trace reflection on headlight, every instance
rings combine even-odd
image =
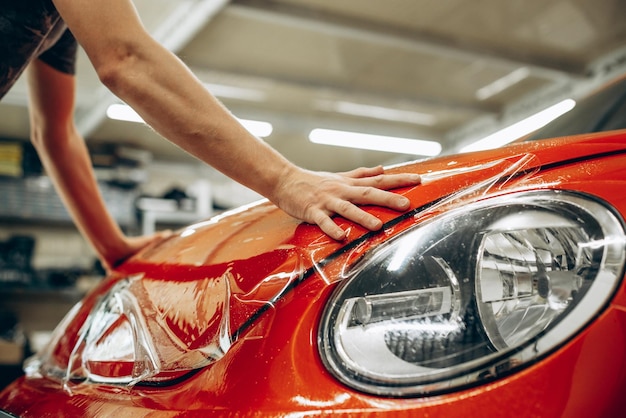
[[[626,240],[621,222],[603,205],[584,196],[562,192],[542,191],[486,200],[448,213],[407,231],[403,235],[368,254],[338,287],[327,306],[320,330],[319,344],[324,364],[343,382],[355,388],[376,394],[401,395],[438,392],[478,381],[486,376],[523,366],[563,344],[587,324],[607,302],[623,274]]]

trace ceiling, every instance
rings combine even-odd
[[[600,83],[626,71],[626,2],[620,0],[353,0],[138,0],[134,2],[147,28],[161,42],[176,53],[238,117],[272,122],[275,131],[264,140],[297,164],[310,169],[340,171],[363,165],[387,164],[423,157],[415,155],[349,149],[310,143],[307,136],[312,128],[326,128],[439,141],[447,154],[494,131],[568,97],[579,97]],[[100,84],[82,52],[78,71],[77,124],[89,143],[113,141],[151,150],[156,160],[189,163],[193,159],[142,125],[107,119],[106,107],[119,101]],[[0,103],[0,137],[28,139],[26,86],[21,80]]]

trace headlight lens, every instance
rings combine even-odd
[[[552,191],[522,193],[485,200],[447,213],[407,231],[398,238],[375,249],[355,266],[333,294],[325,310],[320,330],[319,343],[322,358],[328,369],[348,386],[375,394],[401,396],[446,391],[510,372],[544,355],[570,339],[602,309],[615,290],[623,274],[626,239],[621,221],[601,203],[580,194]]]
[[[231,298],[227,277],[202,280],[174,281],[152,280],[138,275],[122,279],[115,284],[95,304],[86,317],[78,313],[83,309],[79,304],[56,329],[50,342],[42,352],[28,360],[25,366],[26,373],[30,375],[43,374],[49,377],[60,379],[68,391],[77,384],[88,382],[132,386],[138,382],[155,383],[172,381],[190,371],[204,366],[222,357],[231,345],[229,306]],[[81,324],[80,330],[76,330],[76,324]],[[62,355],[71,349],[69,356]]]

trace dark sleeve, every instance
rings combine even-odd
[[[69,29],[66,29],[62,36],[59,39],[53,46],[39,56],[39,59],[51,66],[55,69],[64,73],[75,75],[76,56],[77,50],[77,42]]]

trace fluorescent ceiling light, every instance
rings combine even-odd
[[[476,97],[480,100],[485,100],[509,88],[523,80],[529,76],[530,70],[526,67],[521,67],[510,73],[485,86],[476,91]]]
[[[259,102],[265,101],[267,97],[266,93],[260,90],[217,84],[205,83],[204,86],[214,95],[218,97]]]
[[[123,121],[133,122],[140,123],[144,123],[143,119],[130,107],[126,105],[122,104],[113,104],[108,107],[106,112],[107,116],[111,119]]]
[[[533,132],[555,119],[573,109],[576,103],[573,99],[566,99],[550,107],[516,123],[494,133],[461,149],[460,152],[476,151],[496,148],[504,145]]]
[[[113,104],[108,107],[106,114],[111,119],[132,122],[145,123],[141,117],[129,106],[124,104]],[[272,123],[261,121],[242,119],[238,119],[241,124],[253,135],[259,137],[268,137],[273,131]]]
[[[434,156],[439,154],[442,149],[441,145],[437,142],[424,140],[375,135],[360,133],[317,128],[312,130],[309,135],[309,140],[313,143],[369,150],[426,156]]]
[[[273,126],[270,122],[252,120],[244,119],[238,119],[239,121],[249,132],[258,137],[268,137],[273,131]]]
[[[385,120],[410,123],[428,126],[432,126],[438,121],[434,115],[413,111],[386,107],[362,104],[344,101],[320,101],[317,105],[323,109],[345,114]]]

